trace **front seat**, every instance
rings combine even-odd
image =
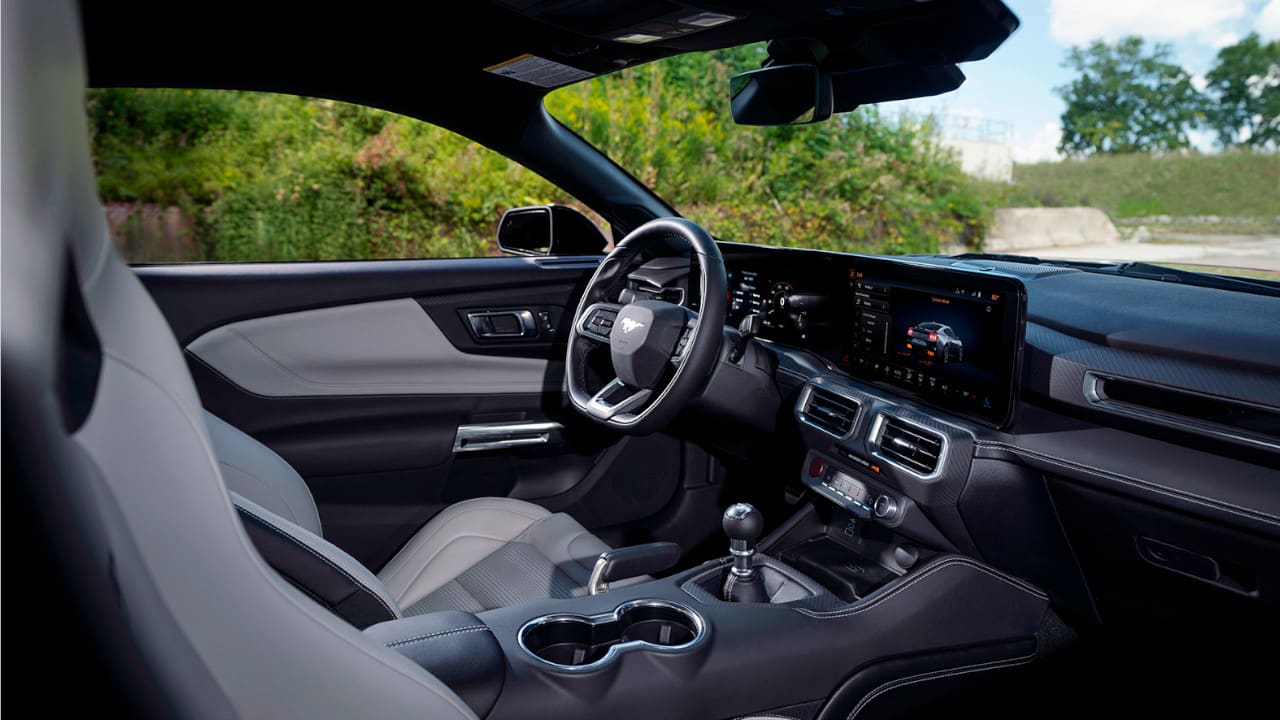
[[[476,612],[548,598],[568,598],[584,593],[595,559],[610,548],[566,514],[550,512],[532,503],[506,498],[482,498],[460,502],[447,508],[419,530],[376,576],[325,539],[313,497],[303,479],[284,459],[255,439],[206,411],[203,416],[225,481],[246,529],[265,559],[288,580],[358,627],[397,617],[446,610]]]
[[[66,668],[73,657],[103,657],[104,663],[77,666],[93,672],[93,677],[74,675],[77,689],[105,702],[96,680],[122,684],[138,705],[128,714],[167,717],[397,718],[476,719],[456,694],[420,666],[336,617],[264,564],[230,500],[197,393],[174,335],[150,296],[114,250],[95,186],[84,109],[84,59],[75,4],[70,0],[4,0],[1,51],[3,192],[0,196],[3,249],[0,313],[5,501],[22,498],[21,514],[5,518],[39,527],[39,535],[21,537],[25,552],[48,553],[51,565],[26,583],[44,640],[25,644],[30,668]],[[77,610],[70,617],[51,611],[54,599]],[[64,693],[41,701],[55,703],[78,694]]]

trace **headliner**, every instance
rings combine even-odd
[[[261,3],[220,2],[214,11],[174,16],[171,3],[145,2],[128,4],[81,2],[90,86],[181,87],[270,91],[330,98],[383,108],[440,124],[480,139],[505,125],[510,140],[515,121],[539,104],[547,89],[485,72],[484,68],[529,52],[600,75],[683,52],[702,51],[779,38],[817,38],[831,50],[831,60],[850,70],[905,65],[942,65],[986,58],[1017,26],[1017,20],[999,0],[865,0],[849,3],[791,0],[787,2],[695,0],[698,6],[684,0],[474,0],[455,3],[446,10],[365,3],[341,14],[317,10],[263,13]],[[612,38],[704,11],[736,16],[733,22],[645,45],[616,42]]]

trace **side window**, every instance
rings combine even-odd
[[[558,203],[588,210],[552,184],[511,160],[447,130],[405,116],[331,100],[239,91],[111,88],[89,90],[87,101],[98,187],[115,241],[129,262],[250,261],[480,257],[499,254],[494,235],[503,212],[513,206]],[[608,234],[604,221],[593,213],[590,218]]]

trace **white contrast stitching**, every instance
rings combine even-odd
[[[1091,466],[1042,452],[1000,442],[979,440],[974,442],[980,446],[996,448],[1046,461],[1102,478],[1121,482],[1154,492],[1230,513],[1254,518],[1273,525],[1280,525],[1280,517],[1258,510],[1244,507],[1221,500],[1203,496],[1184,490],[1164,487],[1130,476]]]
[[[392,642],[385,644],[389,648],[395,648],[427,640],[474,631],[487,630],[489,627],[482,625],[477,625],[437,632]]]
[[[994,661],[957,668],[933,671],[888,682],[876,688],[861,699],[846,720],[852,720],[873,700],[884,693],[902,687],[928,681],[1006,667],[1013,667],[1029,663],[1034,658],[1033,654],[1009,660]]]
[[[874,594],[866,601],[849,608],[832,611],[816,611],[805,608],[793,608],[798,612],[819,619],[837,618],[855,615],[869,610],[899,594],[933,574],[949,567],[958,566],[967,567],[985,573],[1014,587],[1042,599],[1047,599],[1046,595],[1037,589],[1021,581],[994,570],[962,556],[950,556],[923,570],[917,575],[879,595]]]

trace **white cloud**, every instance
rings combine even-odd
[[[1062,156],[1057,149],[1061,136],[1061,128],[1058,122],[1050,121],[1040,127],[1025,144],[1015,145],[1013,153],[1015,161],[1021,163],[1030,163],[1060,160]]]
[[[1193,87],[1200,92],[1204,92],[1208,85],[1206,77],[1200,74],[1192,74],[1190,81]]]
[[[1265,39],[1269,39],[1280,38],[1280,0],[1271,0],[1262,10],[1255,24],[1256,31]]]
[[[1208,44],[1214,48],[1222,48],[1233,45],[1239,42],[1241,38],[1238,33],[1228,31],[1220,33],[1209,39]]]
[[[1226,33],[1222,25],[1247,18],[1250,11],[1243,0],[1052,0],[1050,9],[1051,19],[1050,32],[1053,38],[1065,44],[1080,45],[1096,39],[1112,40],[1127,35],[1137,35],[1156,40],[1174,40],[1193,37],[1208,43]],[[1280,0],[1272,0],[1263,12],[1264,18],[1269,13],[1275,16],[1276,30],[1280,32]]]

